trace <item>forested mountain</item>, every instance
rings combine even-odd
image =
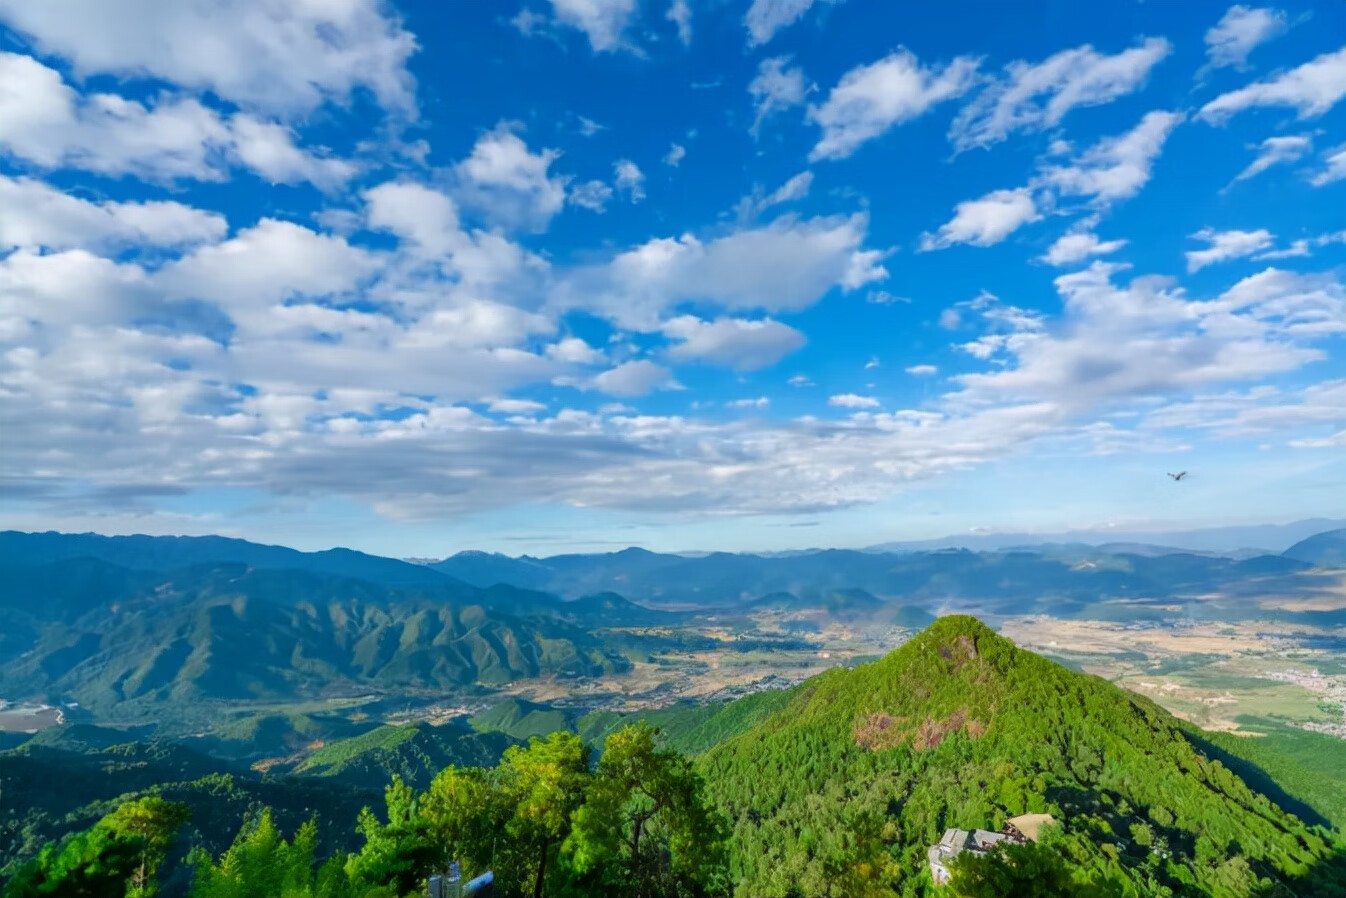
[[[226,699],[293,698],[333,689],[372,685],[418,689],[500,683],[542,673],[590,673],[623,669],[630,662],[606,648],[579,607],[509,588],[480,590],[447,580],[438,584],[400,587],[312,571],[254,568],[239,563],[206,565],[161,573],[131,570],[102,561],[80,558],[25,566],[12,562],[0,570],[7,583],[0,606],[0,685],[9,697],[49,696],[125,717],[138,704]]]
[[[262,876],[264,871],[299,863],[289,896],[404,896],[418,893],[427,873],[458,857],[473,871],[493,868],[503,875],[503,895],[933,896],[925,852],[948,827],[999,829],[1014,814],[1048,811],[1059,823],[1034,846],[1007,856],[1006,876],[1032,869],[1056,896],[1346,896],[1346,860],[1319,795],[1331,773],[1298,768],[1271,748],[1245,751],[1239,740],[1213,739],[1136,696],[1017,648],[970,617],[946,616],[877,663],[835,670],[786,691],[764,692],[728,704],[682,705],[625,717],[600,714],[547,719],[580,735],[553,735],[524,749],[504,733],[479,732],[462,725],[379,727],[318,749],[294,773],[264,777],[170,742],[109,745],[115,732],[78,725],[0,756],[0,789],[28,811],[5,828],[4,858],[34,858],[40,840],[92,823],[111,810],[115,815],[22,869],[16,883],[62,873],[96,848],[112,864],[124,817],[165,814],[173,848],[163,856],[165,894],[183,894],[191,869],[181,865],[188,844],[204,845],[208,854],[196,854],[196,895],[212,892],[214,877]],[[543,723],[546,706],[501,705],[479,720],[477,730]],[[353,830],[357,806],[371,802],[373,790],[397,775],[384,815],[364,815]],[[135,803],[145,798],[179,803],[192,815],[185,829],[163,807]],[[1019,895],[1014,886],[962,892],[958,873],[950,895]],[[650,841],[641,850],[634,824],[651,810]],[[220,855],[242,820],[249,820],[229,856]],[[318,866],[333,851],[356,851],[335,865]],[[283,898],[272,886],[255,885],[257,898]],[[523,820],[547,820],[545,830],[528,830]],[[700,754],[692,768],[677,752]]]
[[[1346,868],[1323,819],[1305,822],[1277,805],[1278,791],[1259,792],[1201,751],[1177,720],[1148,701],[1024,651],[969,617],[945,617],[878,663],[827,673],[796,688],[789,702],[763,721],[708,751],[700,764],[718,804],[734,818],[733,871],[738,896],[926,894],[925,853],[947,827],[999,829],[1008,817],[1027,812],[1051,812],[1063,826],[1054,847],[1095,891],[1088,894],[1346,895]]]

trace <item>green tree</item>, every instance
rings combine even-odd
[[[15,871],[3,893],[8,898],[27,898],[31,896],[61,896],[65,898],[124,895],[128,898],[143,898],[157,893],[156,872],[176,832],[189,816],[186,807],[158,798],[146,798],[124,804],[101,819],[92,827],[56,843],[47,844],[35,858]]]
[[[507,750],[500,765],[501,786],[514,810],[505,830],[519,848],[531,854],[532,860],[525,863],[532,868],[532,895],[536,898],[542,897],[550,858],[570,833],[571,817],[580,806],[591,779],[589,768],[589,750],[577,735],[565,732],[555,732],[543,739],[533,737],[527,746],[514,746]]]
[[[1070,868],[1060,854],[1048,846],[1029,842],[1024,844],[1003,844],[982,855],[964,851],[950,865],[952,876],[950,883],[951,891],[961,898],[1081,898],[1091,894],[1082,890],[1072,879]]]
[[[98,898],[126,894],[128,881],[137,867],[143,848],[143,840],[133,837],[118,836],[106,828],[96,826],[56,843],[50,843],[41,850],[38,856],[15,871],[4,891],[5,898],[35,898],[39,896],[57,896],[61,898]]]
[[[665,894],[702,894],[722,888],[727,825],[707,803],[702,780],[680,753],[657,748],[654,728],[638,723],[609,735],[595,776],[582,805],[573,815],[573,830],[563,848],[576,871],[608,886],[616,886],[639,898]]]
[[[446,863],[444,847],[433,835],[429,821],[420,811],[418,796],[398,775],[385,790],[386,825],[369,808],[363,809],[356,828],[365,839],[363,848],[347,860],[346,871],[353,883],[365,886],[385,887],[397,894],[409,894],[419,891],[428,875]]]
[[[122,804],[100,822],[116,836],[139,840],[141,844],[138,864],[133,872],[126,892],[127,898],[148,898],[158,893],[157,869],[164,859],[177,831],[191,817],[188,809],[183,805],[167,801],[157,796],[150,796]]]

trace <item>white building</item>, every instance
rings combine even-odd
[[[948,865],[955,857],[966,851],[982,855],[1000,841],[1010,838],[1006,835],[979,829],[971,831],[950,828],[945,832],[940,842],[928,850],[928,857],[934,884],[943,885],[952,877]]]

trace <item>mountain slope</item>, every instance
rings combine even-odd
[[[1339,529],[1318,534],[1298,542],[1285,551],[1283,555],[1288,558],[1326,568],[1346,568],[1346,529]]]
[[[50,697],[127,717],[136,705],[169,702],[188,707],[208,699],[288,699],[363,685],[441,689],[507,682],[519,677],[556,673],[591,673],[623,669],[629,662],[564,615],[539,613],[518,617],[474,603],[482,593],[468,586],[390,588],[366,581],[303,571],[255,569],[237,565],[192,568],[145,580],[138,575],[115,576],[105,563],[86,559],[63,562],[67,567],[96,566],[107,591],[88,592],[73,579],[69,590],[42,593],[17,587],[0,597],[0,622],[19,635],[0,644],[0,688],[8,698]],[[12,582],[46,585],[49,578],[16,576]]]
[[[346,784],[375,791],[382,788],[397,774],[416,788],[424,789],[438,772],[449,766],[494,766],[506,749],[516,741],[501,733],[479,733],[457,720],[439,726],[417,723],[399,726],[383,726],[360,735],[324,745],[310,755],[293,770],[297,774],[330,777]]]
[[[455,581],[430,567],[341,548],[310,552],[217,536],[194,537],[106,536],[95,534],[31,533],[0,531],[0,564],[30,566],[87,557],[136,571],[171,571],[203,564],[240,564],[255,568],[303,571],[368,580],[389,585],[444,585]]]
[[[797,687],[786,705],[750,729],[710,750],[700,761],[713,792],[734,818],[738,896],[784,896],[793,886],[807,895],[926,894],[931,890],[924,854],[947,827],[996,829],[1016,813],[1048,811],[1063,823],[1062,848],[1096,883],[1150,895],[1165,887],[1190,895],[1245,895],[1312,876],[1329,877],[1322,865],[1338,863],[1329,831],[1309,827],[1195,748],[1175,718],[1144,699],[1016,648],[972,618],[943,618],[878,663],[826,674]],[[1327,878],[1302,894],[1340,895]]]

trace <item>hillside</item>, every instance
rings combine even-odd
[[[1283,553],[1286,558],[1326,568],[1346,568],[1346,529],[1339,529],[1318,534],[1296,543]]]
[[[292,770],[297,774],[328,777],[349,785],[374,790],[382,789],[395,774],[416,788],[425,788],[439,771],[450,766],[485,767],[494,765],[507,748],[517,741],[499,733],[479,733],[457,720],[439,726],[423,723],[380,727],[360,735],[322,745]]]
[[[1302,821],[1262,793],[1198,750],[1177,720],[1156,706],[1098,679],[1076,673],[1016,647],[970,617],[945,617],[881,661],[851,670],[836,670],[799,686],[780,710],[708,752],[700,761],[713,793],[734,819],[734,869],[738,896],[783,896],[796,886],[806,895],[928,894],[925,853],[947,827],[998,829],[1010,815],[1048,811],[1065,824],[1059,847],[1099,888],[1122,894],[1157,894],[1162,887],[1193,895],[1252,895],[1280,883],[1301,894],[1342,895],[1341,865],[1328,830]]]
[[[396,587],[323,573],[214,565],[157,574],[134,572],[89,558],[25,567],[12,565],[0,572],[9,578],[0,606],[0,690],[9,698],[37,697],[79,702],[85,708],[126,719],[166,702],[188,707],[206,700],[292,699],[363,687],[433,689],[504,683],[521,676],[622,670],[628,662],[570,614],[538,607],[531,593],[522,617],[478,602],[508,605],[507,589],[486,594],[448,581],[433,587]]]

